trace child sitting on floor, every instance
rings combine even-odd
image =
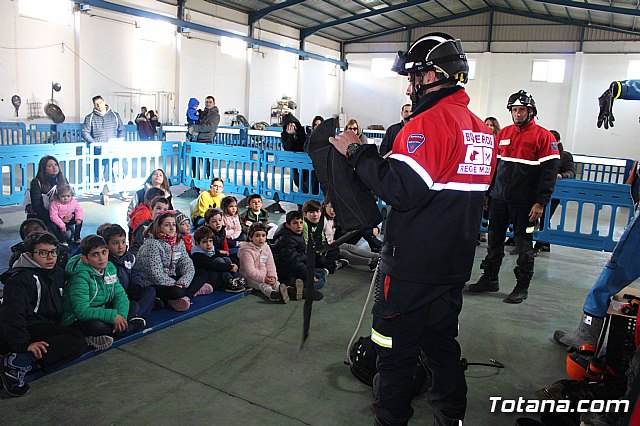
[[[347,242],[343,242],[337,247],[340,252],[340,257],[336,262],[346,261],[350,264],[357,265],[367,265],[373,271],[376,267],[380,258],[379,254],[366,249],[361,248]],[[325,198],[322,207],[322,212],[324,216],[324,230],[328,244],[332,245],[335,239],[339,238],[344,235],[340,227],[339,222],[336,218],[336,214],[329,199]],[[359,235],[355,238],[360,239]]]
[[[152,211],[153,207],[152,203],[157,198],[164,198],[166,201],[167,209],[170,204],[168,199],[165,196],[164,191],[160,188],[153,187],[146,190],[143,203],[137,205],[137,207],[130,213],[128,225],[129,225],[129,236],[130,244],[132,244],[134,238],[134,234],[140,224],[148,220],[152,220],[153,216]]]
[[[242,232],[248,234],[249,227],[254,223],[259,222],[264,224],[268,228],[268,219],[269,215],[267,211],[262,208],[263,201],[261,196],[258,194],[251,194],[248,198],[248,206],[246,211],[239,216],[239,218],[242,228]]]
[[[142,277],[139,272],[132,272],[137,258],[127,250],[126,235],[125,231],[119,224],[107,224],[100,225],[96,233],[103,237],[107,245],[109,252],[109,260],[116,268],[119,281],[125,290],[130,300],[130,315],[135,318],[140,318],[144,323],[143,327],[146,326],[146,320],[153,307],[156,295],[155,290],[152,286],[143,286]]]
[[[63,297],[63,312],[62,325],[71,327],[79,330],[87,337],[87,342],[97,350],[107,349],[113,342],[115,337],[119,337],[128,331],[135,332],[144,327],[144,320],[131,318],[131,325],[128,321],[130,304],[126,292],[119,282],[116,267],[108,260],[109,252],[107,245],[102,237],[95,235],[90,235],[83,238],[80,245],[81,254],[71,258],[66,268],[67,282],[65,286]]]
[[[267,230],[264,224],[257,222],[250,226],[248,234],[249,241],[240,243],[239,253],[240,263],[240,272],[250,286],[255,289],[259,290],[273,302],[277,302],[288,303],[290,299],[288,293],[287,286],[278,282],[277,273],[272,253],[266,241],[267,237]]]
[[[225,292],[232,293],[240,293],[245,291],[245,280],[238,274],[238,265],[230,261],[228,257],[224,257],[216,256],[213,239],[214,235],[213,231],[208,226],[204,226],[195,231],[194,238],[196,244],[193,248],[192,254],[192,258],[196,271],[194,281],[199,281],[211,284],[215,290],[224,289]]]
[[[190,255],[193,247],[193,238],[190,232],[191,230],[191,226],[189,217],[182,212],[178,211],[176,215],[176,224],[178,228],[178,235],[183,241],[188,254]]]
[[[57,186],[54,198],[51,202],[49,208],[50,219],[60,230],[66,242],[71,242],[80,243],[80,237],[83,221],[83,211],[77,200],[73,195],[73,192],[70,186],[66,184],[61,184]]]
[[[278,275],[281,281],[290,284],[290,294],[295,290],[295,299],[300,301],[303,297],[303,287],[307,277],[307,263],[306,248],[302,234],[304,226],[302,211],[291,211],[286,214],[286,223],[275,232],[273,244],[273,253]],[[322,288],[326,282],[327,270],[320,268],[315,268],[313,280],[315,290]],[[319,291],[314,291],[313,300],[322,300],[322,295]]]
[[[198,197],[196,205],[191,216],[193,220],[195,228],[198,228],[203,225],[206,221],[204,218],[206,211],[211,208],[220,208],[221,204],[221,201],[225,196],[223,192],[224,186],[224,181],[220,178],[213,178],[211,182],[210,189],[207,191],[202,191]]]
[[[164,303],[168,303],[170,307],[179,312],[189,310],[191,303],[190,298],[213,293],[213,286],[203,282],[193,282],[195,271],[193,263],[187,253],[183,240],[177,236],[175,216],[175,211],[165,211],[158,214],[144,234],[145,239],[137,257],[136,267],[142,272],[145,285],[151,285],[155,286],[157,297]]]
[[[328,269],[329,273],[334,273],[335,270],[348,265],[348,261],[342,259],[338,260],[339,254],[339,249],[329,247],[327,241],[325,233],[323,229],[319,224],[321,217],[321,206],[319,202],[315,200],[308,200],[303,205],[304,220],[303,237],[306,245],[311,237],[316,252],[315,267]]]
[[[9,262],[9,269],[13,266],[14,262],[20,258],[21,254],[25,252],[24,241],[28,235],[34,232],[48,232],[46,226],[42,220],[35,218],[28,218],[21,223],[19,230],[20,237],[22,241],[16,244],[11,247],[11,256]],[[68,261],[71,250],[68,246],[63,245],[56,239],[59,250],[56,263],[63,271]]]
[[[242,227],[238,213],[237,200],[234,196],[227,196],[221,200],[221,209],[223,213],[223,220],[226,232],[226,236],[229,247],[233,248],[236,247],[238,242],[246,241],[246,234],[242,231]]]
[[[167,198],[159,196],[153,199],[150,204],[151,210],[151,219],[148,219],[138,225],[137,229],[133,232],[132,236],[130,235],[131,242],[129,251],[133,254],[137,256],[141,246],[144,242],[144,234],[155,218],[158,214],[168,210],[169,208],[169,202]]]
[[[0,358],[0,379],[5,396],[18,397],[25,395],[29,390],[29,385],[24,382],[25,374],[37,365],[48,371],[83,354],[87,348],[82,332],[58,324],[62,316],[62,292],[65,281],[64,271],[56,265],[58,249],[58,239],[48,232],[36,231],[25,238],[24,245],[25,251],[14,264],[12,268],[2,274],[1,279],[5,286],[2,304],[0,306],[0,354],[6,354]]]

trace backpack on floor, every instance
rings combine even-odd
[[[371,336],[366,337],[360,337],[355,343],[351,349],[349,358],[350,362],[350,370],[355,377],[363,383],[369,386],[373,386],[373,379],[377,372],[376,363],[377,354],[376,353],[376,346],[371,340]],[[421,352],[418,358],[416,373],[414,377],[414,396],[417,396],[427,391],[431,384],[431,375],[424,361],[424,354]]]

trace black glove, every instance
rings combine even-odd
[[[614,92],[617,86],[615,82],[598,98],[599,106],[599,113],[597,123],[598,128],[602,127],[604,122],[604,128],[607,129],[610,127],[614,127],[614,123],[615,119],[613,115],[612,110],[614,98]]]

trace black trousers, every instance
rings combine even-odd
[[[462,290],[465,283],[437,285],[396,280],[388,276],[382,276],[378,299],[373,308],[373,326],[372,339],[377,345],[377,374],[374,378],[374,395],[373,406],[377,417],[393,425],[405,425],[413,414],[411,403],[414,396],[413,388],[418,356],[421,349],[426,356],[427,367],[432,375],[432,383],[428,390],[427,396],[432,406],[454,418],[463,418],[465,413],[467,387],[461,360],[461,350],[456,338],[458,334],[458,316],[462,307]],[[426,419],[422,419],[417,423],[426,424]]]
[[[44,341],[48,343],[47,352],[41,359],[37,361],[44,371],[49,371],[82,355],[87,349],[83,334],[79,331],[69,327],[65,327],[55,323],[47,322],[37,322],[26,326],[32,342]],[[0,353],[15,352],[14,350],[6,345],[0,348]]]
[[[106,323],[100,320],[95,319],[93,320],[82,321],[78,320],[69,326],[82,332],[86,336],[97,336],[108,335],[115,338],[119,338],[129,333],[129,328],[122,332],[114,333],[113,332],[114,325]],[[126,319],[128,320],[134,317],[141,316],[138,312],[139,306],[135,303],[130,303],[128,314]],[[112,308],[112,305],[107,307]]]
[[[492,199],[489,215],[488,238],[488,252],[484,261],[485,267],[497,272],[501,265],[504,254],[504,245],[507,229],[510,223],[514,226],[514,238],[518,253],[517,264],[519,268],[521,276],[531,278],[533,274],[534,265],[533,242],[533,234],[535,223],[529,221],[529,215],[532,205],[524,204],[516,204],[508,203],[500,199]]]
[[[184,288],[176,286],[154,286],[156,290],[156,296],[165,302],[169,300],[174,300],[179,299],[186,296],[187,297],[192,298],[197,291],[203,286],[206,281],[201,280],[203,279],[196,280],[194,279],[191,284],[188,288]]]

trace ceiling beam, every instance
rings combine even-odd
[[[633,8],[628,8],[591,3],[568,0],[530,0],[539,3],[570,7],[586,10],[620,14],[632,16],[640,16],[640,10]]]
[[[563,17],[549,16],[512,8],[494,6],[481,8],[451,16],[424,21],[424,22],[407,26],[376,34],[358,37],[345,41],[345,44],[351,44],[365,41],[384,36],[417,28],[425,27],[449,21],[492,11],[507,14],[563,24],[576,26],[588,29],[597,29],[617,33],[640,36],[640,31],[624,29],[594,24],[587,22]]]
[[[486,7],[485,8],[475,9],[470,11],[435,19],[429,20],[399,28],[377,34],[358,37],[345,41],[345,44],[350,44],[365,41],[370,39],[418,28],[424,27],[467,17],[489,12],[492,8]]]
[[[424,3],[431,0],[407,0],[406,2],[397,4],[363,13],[354,15],[311,27],[300,29],[300,36],[302,39],[306,38],[316,32],[326,28],[347,23],[365,18],[382,14],[396,10],[398,10]]]
[[[279,10],[301,3],[306,0],[285,0],[285,1],[251,12],[248,16],[248,23],[250,27],[256,22],[271,13],[275,11]]]
[[[349,66],[345,61],[338,60],[321,55],[308,52],[275,43],[237,34],[232,32],[175,18],[165,15],[109,2],[102,0],[72,0],[78,4],[83,4],[102,9],[124,14],[168,23],[180,27],[218,36],[224,36],[241,40],[251,45],[262,46],[295,54],[305,59],[309,58],[336,64],[345,69]]]

